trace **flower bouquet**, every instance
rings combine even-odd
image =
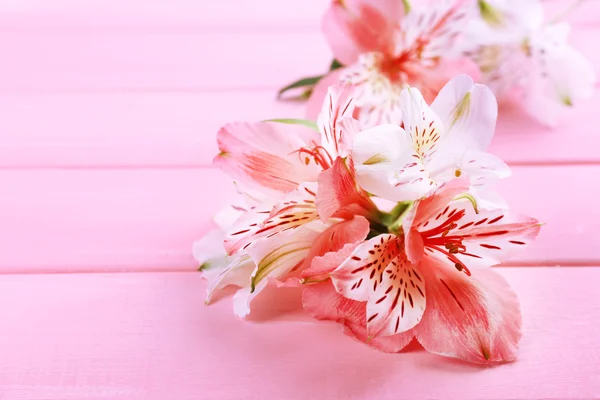
[[[419,88],[410,85],[396,92],[397,114],[385,124],[375,117],[366,129],[355,117],[363,115],[365,89],[343,82],[329,86],[316,122],[305,120],[278,120],[226,124],[217,134],[220,153],[213,161],[236,182],[240,199],[214,217],[217,226],[194,245],[194,254],[201,265],[200,270],[208,282],[207,304],[215,292],[229,285],[239,287],[232,300],[235,314],[243,318],[251,312],[252,302],[268,286],[301,287],[303,309],[316,319],[338,322],[346,334],[381,351],[397,353],[415,338],[429,352],[479,363],[497,363],[515,359],[521,334],[521,317],[518,299],[504,279],[490,268],[525,248],[537,235],[541,227],[536,219],[513,212],[493,190],[495,181],[510,176],[510,169],[503,161],[485,151],[493,137],[498,109],[494,94],[488,87],[475,83],[468,75],[459,75],[450,80],[429,103],[430,92],[423,94]]]

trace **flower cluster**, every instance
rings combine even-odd
[[[263,122],[226,124],[218,133],[219,154],[214,163],[235,180],[241,199],[214,218],[219,226],[195,244],[194,253],[208,282],[208,302],[215,291],[230,285],[239,287],[233,298],[235,314],[243,318],[250,313],[253,298],[260,295],[267,285],[301,287],[303,308],[317,319],[334,321],[343,325],[345,333],[382,351],[398,352],[415,337],[430,352],[480,363],[514,360],[521,333],[521,318],[518,300],[504,279],[489,268],[507,259],[532,241],[541,227],[536,219],[516,214],[491,190],[494,182],[511,174],[507,164],[485,151],[493,136],[498,108],[492,91],[461,74],[448,82],[429,106],[418,88],[407,87],[397,95],[402,118],[399,124],[381,124],[365,130],[354,117],[357,97],[362,93],[350,84],[338,84],[329,88],[316,123],[305,121],[276,120]]]
[[[580,53],[568,44],[569,25],[556,19],[545,23],[541,0],[427,0],[419,1],[403,0],[332,0],[323,18],[322,29],[336,59],[327,75],[303,79],[283,89],[280,93],[296,88],[309,88],[304,94],[309,95],[308,116],[311,120],[316,116],[329,86],[340,81],[352,82],[357,88],[355,102],[357,118],[364,129],[383,123],[400,123],[403,118],[399,94],[407,86],[417,87],[427,101],[431,101],[450,78],[460,73],[469,74],[473,79],[490,87],[501,102],[518,101],[527,112],[545,125],[554,125],[561,111],[592,95],[596,79],[592,66]]]

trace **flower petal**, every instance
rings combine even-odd
[[[329,274],[345,261],[360,243],[354,243],[347,243],[342,248],[337,251],[331,251],[319,256],[313,258],[309,268],[304,270],[301,275],[305,283],[310,283],[324,281],[329,279]]]
[[[315,204],[315,197],[317,189],[317,183],[306,182],[290,193],[279,203],[272,207],[273,202],[267,202],[246,214],[237,221],[227,234],[225,241],[225,247],[230,254],[240,249],[244,249],[257,239],[264,237],[272,237],[284,232],[295,229],[318,218],[317,210]]]
[[[415,153],[412,143],[412,139],[405,130],[396,125],[381,125],[358,133],[354,139],[353,155],[358,183],[367,191],[388,200],[397,201],[414,200],[428,193],[432,188],[432,182],[424,168],[419,155]]]
[[[376,207],[370,199],[366,192],[356,183],[354,166],[351,158],[345,159],[338,157],[331,168],[322,172],[319,176],[318,181],[319,189],[316,196],[316,206],[320,217],[324,222],[332,216],[343,217],[346,215],[357,215],[370,216],[378,212]]]
[[[328,93],[329,87],[338,84],[340,80],[340,75],[344,72],[345,68],[339,68],[329,73],[319,80],[319,81],[314,87],[306,105],[306,118],[313,121],[317,120],[323,108],[323,104]]]
[[[346,259],[338,268],[331,273],[332,280],[335,287],[338,292],[345,297],[358,301],[366,301],[373,297],[379,285],[382,283],[386,267],[397,257],[401,249],[401,245],[399,240],[395,235],[389,234],[382,234],[371,239],[363,243],[355,249],[351,256]]]
[[[270,215],[275,205],[275,204],[272,200],[268,200],[242,214],[231,226],[227,231],[224,240],[224,247],[228,254],[233,254],[247,245],[252,237]]]
[[[539,232],[541,226],[534,218],[523,216],[506,209],[484,210],[476,210],[470,199],[459,199],[447,202],[444,207],[444,200],[456,192],[448,189],[429,199],[416,203],[404,226],[406,234],[406,248],[410,249],[409,256],[413,261],[417,260],[419,251],[414,243],[417,232],[421,237],[419,241],[422,247],[421,253],[431,257],[435,257],[469,275],[472,268],[490,267],[506,260],[532,242]]]
[[[245,254],[240,254],[233,257],[227,257],[227,263],[222,263],[206,265],[201,271],[203,276],[207,281],[207,295],[205,303],[209,304],[215,292],[230,285],[241,287],[246,287],[250,285],[252,274],[255,268],[255,264],[249,256]]]
[[[317,124],[322,134],[322,138],[321,145],[328,153],[332,158],[341,157],[346,157],[351,148],[354,135],[359,131],[358,121],[353,118],[354,108],[353,99],[354,93],[353,86],[347,83],[339,83],[336,85],[329,87],[321,112],[318,117]]]
[[[411,342],[414,336],[412,331],[390,336],[381,336],[373,338],[368,338],[366,330],[366,303],[352,300],[346,298],[337,293],[331,283],[328,281],[312,285],[308,285],[304,290],[302,296],[302,301],[304,309],[316,319],[334,321],[344,325],[344,332],[348,335],[358,340],[382,351],[390,353],[396,353],[403,349],[407,344]]]
[[[511,171],[508,165],[499,158],[491,154],[483,152],[470,150],[466,152],[457,169],[462,175],[463,173],[470,178],[471,185],[475,187],[480,187],[494,182],[500,179],[506,178],[511,175]]]
[[[420,91],[417,88],[412,87],[402,90],[401,97],[404,128],[408,135],[410,136],[415,153],[426,160],[434,153],[437,148],[438,142],[443,139],[446,133],[438,115],[427,105]]]
[[[404,332],[412,328],[420,322],[426,305],[425,285],[421,277],[421,272],[417,264],[411,264],[402,252],[387,265],[379,279],[379,285],[367,302],[367,332],[371,337],[392,335]]]
[[[202,238],[193,244],[193,256],[199,264],[201,271],[207,264],[216,263],[227,264],[226,260],[227,254],[224,247],[225,232],[219,228],[213,228],[206,233]]]
[[[326,227],[319,220],[314,223],[295,230],[284,232],[275,237],[264,237],[253,242],[252,246],[248,247],[247,252],[256,266],[252,274],[250,284],[239,290],[234,297],[234,312],[241,317],[247,316],[250,311],[250,303],[267,285],[272,278],[281,279],[301,265],[315,240]]]
[[[309,253],[305,259],[304,268],[312,267],[315,258],[318,258],[327,254],[338,252],[348,244],[354,244],[363,241],[367,236],[370,230],[370,226],[369,221],[365,218],[360,216],[356,216],[351,219],[338,222],[330,226],[321,233],[315,240],[311,248]],[[306,277],[311,275],[303,272],[301,276]],[[330,270],[332,270],[340,264],[342,260]]]
[[[303,157],[297,151],[309,144],[318,144],[320,140],[318,133],[307,127],[300,125],[283,124],[272,122],[260,122],[258,123],[229,123],[219,130],[217,138],[221,154],[215,158],[214,163],[229,175],[254,189],[259,189],[268,194],[277,195],[281,192],[285,193],[294,189],[302,182],[315,180],[321,169],[312,159]]]
[[[393,32],[403,12],[401,1],[375,0],[351,0],[341,1],[333,0],[324,15],[322,22],[322,30],[336,58],[344,65],[354,64],[361,53],[373,51],[388,52],[393,48]]]
[[[419,49],[422,62],[434,63],[439,59],[447,58],[455,44],[460,33],[464,31],[466,25],[473,14],[473,8],[471,4],[466,4],[470,0],[452,0],[450,1],[430,1],[415,8],[408,13],[402,24],[403,32],[403,40],[400,45],[405,49]]]
[[[473,271],[473,275],[469,277],[433,259],[427,259],[422,265],[428,293],[427,306],[422,320],[415,330],[415,335],[426,350],[433,353],[477,363],[493,363],[511,361],[516,358],[518,343],[522,335],[521,330],[522,321],[518,299],[505,280],[493,271],[488,269]]]
[[[431,109],[439,116],[446,131],[446,140],[453,142],[453,146],[459,147],[463,149],[484,150],[489,146],[495,131],[498,108],[495,96],[489,88],[483,85],[474,83],[472,78],[467,75],[458,75],[447,83],[431,105]]]
[[[551,126],[556,124],[558,117],[564,109],[571,107],[579,101],[591,97],[595,89],[596,77],[593,66],[582,54],[567,43],[567,37],[570,29],[568,24],[562,23],[544,27],[539,38],[532,43],[531,49],[535,63],[531,65],[527,88],[525,92],[525,107],[529,113],[543,123]]]

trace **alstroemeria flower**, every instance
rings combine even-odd
[[[467,0],[428,2],[404,2],[411,10],[405,14],[401,1],[356,0],[350,1],[333,0],[323,19],[323,30],[335,56],[345,67],[333,71],[317,84],[309,101],[308,110],[309,118],[314,118],[320,107],[328,86],[338,81],[347,81],[356,86],[355,103],[356,108],[355,115],[364,128],[386,123],[400,123],[402,113],[399,95],[402,90],[410,85],[421,90],[425,97],[431,100],[448,80],[458,72],[477,74],[477,68],[466,58],[453,53],[453,45],[466,26],[472,9]]]
[[[331,290],[327,281],[308,288],[303,300],[306,308],[318,318],[335,320],[343,323],[352,335],[385,351],[400,351],[414,336],[430,352],[480,363],[510,361],[514,359],[520,335],[521,317],[517,299],[503,278],[487,268],[503,261],[532,241],[539,231],[539,224],[535,219],[513,214],[506,210],[477,211],[470,200],[459,196],[469,188],[466,180],[455,180],[439,189],[433,196],[415,203],[396,232],[383,233],[357,245],[346,246],[339,251],[345,259],[334,253],[314,259],[310,270],[321,276],[328,270],[336,293]]]
[[[266,287],[270,280],[283,278],[310,265],[310,259],[337,248],[332,243],[332,236],[349,242],[362,240],[368,234],[369,224],[363,216],[369,216],[379,211],[364,191],[355,182],[353,165],[348,153],[358,126],[352,115],[353,109],[350,85],[338,85],[330,89],[317,124],[318,132],[306,126],[274,122],[228,124],[219,131],[218,140],[221,153],[215,160],[215,164],[246,187],[259,193],[251,196],[260,200],[247,209],[227,230],[222,243],[229,263],[221,263],[220,271],[209,285],[210,291],[230,283],[241,287],[234,296],[234,311],[242,317],[250,313],[250,301]]]
[[[418,89],[412,87],[404,90],[399,97],[403,112],[402,125],[381,125],[361,132],[355,136],[352,154],[356,168],[357,180],[364,189],[380,197],[396,201],[416,200],[432,192],[441,184],[463,175],[469,177],[474,190],[493,180],[509,176],[510,170],[499,158],[484,152],[490,143],[494,133],[497,114],[497,102],[488,87],[474,83],[468,75],[460,75],[451,80],[441,91],[429,108]]]
[[[488,85],[501,101],[513,95],[520,96],[526,111],[544,124],[553,125],[563,110],[592,95],[594,90],[596,78],[594,69],[581,53],[567,43],[570,27],[567,23],[549,23],[544,21],[543,7],[539,0],[478,0],[481,18],[472,22],[468,32],[468,54],[479,65],[482,75],[482,82]]]

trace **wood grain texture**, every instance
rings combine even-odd
[[[324,73],[333,58],[321,32],[256,33],[204,32],[165,33],[161,32],[116,32],[88,31],[79,33],[56,31],[5,31],[0,36],[0,53],[4,56],[0,67],[0,93],[107,92],[188,91],[246,89],[278,89],[298,78]],[[600,28],[582,28],[572,31],[571,41],[596,67],[600,69],[600,52],[596,52],[596,44],[600,39]]]
[[[194,270],[197,266],[191,254],[192,243],[209,228],[212,215],[221,209],[235,192],[230,180],[216,170],[197,169],[193,170],[54,170],[6,171],[0,173],[0,238],[0,271],[5,272],[72,272],[139,270]]]
[[[275,100],[275,90],[249,91],[183,93],[161,93],[0,95],[0,168],[69,167],[145,167],[172,166],[189,167],[210,165],[217,152],[216,132],[225,123],[233,121],[255,121],[272,118],[303,118],[305,114],[305,103]],[[496,134],[490,150],[510,164],[555,163],[600,163],[600,154],[597,149],[600,138],[595,132],[594,124],[600,92],[565,113],[556,127],[548,129],[515,109],[501,111]]]
[[[223,0],[216,2],[188,0],[171,0],[167,2],[159,0],[88,0],[84,2],[73,0],[8,0],[0,4],[0,27],[33,29],[48,28],[70,29],[139,30],[154,28],[179,30],[184,29],[223,29],[246,30],[255,28],[275,30],[279,32],[301,28],[318,28],[322,14],[328,4],[328,0],[307,0],[300,2],[275,2],[267,0],[256,0],[252,2],[241,0]],[[588,0],[564,18],[575,25],[598,25],[597,14],[600,7],[597,1]],[[545,0],[544,4],[548,20],[563,12],[574,0]]]
[[[229,179],[216,169],[62,170],[42,170],[0,171],[0,238],[0,272],[8,273],[100,271],[194,271],[197,266],[191,255],[191,245],[207,229],[211,216],[233,198],[234,192]],[[600,228],[600,215],[595,196],[588,195],[591,182],[597,182],[600,166],[548,166],[544,167],[514,167],[514,176],[500,183],[499,190],[515,210],[534,216],[546,224],[536,242],[514,259],[513,263],[564,265],[600,263],[596,233]],[[561,183],[559,192],[555,185]]]
[[[600,299],[597,295],[600,268],[521,268],[499,269],[520,296],[524,318],[524,334],[517,362],[493,368],[478,367],[428,354],[415,344],[401,354],[383,354],[342,335],[337,324],[313,321],[300,310],[296,291],[285,289],[284,301],[258,300],[254,307],[257,314],[252,321],[241,321],[232,314],[230,297],[208,307],[203,307],[204,289],[198,273],[179,273],[9,276],[0,276],[0,303],[0,319],[4,322],[0,334],[0,397],[13,400],[84,399],[108,399],[149,400],[171,398],[180,400],[281,398],[288,399],[479,399],[592,399],[600,397],[600,345],[597,339],[600,334]]]
[[[112,32],[92,31],[75,34],[71,32],[35,32],[7,31],[0,34],[0,53],[4,55],[4,62],[0,64],[0,92],[74,92],[189,91],[235,89],[277,88],[301,77],[320,73],[327,69],[332,57],[328,47],[320,33],[289,33],[285,34],[259,33],[252,34],[225,32],[210,33]]]

